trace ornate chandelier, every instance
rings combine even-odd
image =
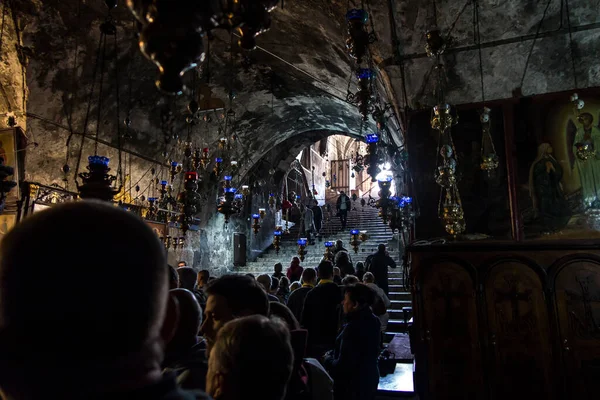
[[[366,11],[362,9],[350,9],[346,15],[347,25],[346,46],[350,55],[358,64],[362,63],[364,57],[368,51],[368,45],[370,44],[369,35],[366,30],[366,24],[368,20],[368,15]]]
[[[372,92],[371,85],[374,74],[370,68],[361,68],[356,71],[356,76],[358,80],[358,91],[355,93],[348,92],[347,97],[348,102],[357,106],[362,117],[363,121],[367,121],[369,114],[373,111],[372,98]]]
[[[107,201],[112,201],[113,197],[120,191],[114,187],[113,184],[116,180],[116,176],[109,174],[110,168],[108,167],[109,163],[109,158],[95,155],[88,157],[88,172],[83,172],[78,175],[83,181],[83,185],[77,185],[80,197],[84,199],[97,199]]]
[[[217,211],[224,215],[225,223],[228,223],[232,215],[239,213],[241,208],[240,201],[244,199],[242,194],[237,194],[237,189],[231,186],[232,176],[227,175],[224,178],[223,192],[221,196],[217,205]]]
[[[159,67],[159,77],[155,85],[165,93],[180,95],[185,88],[182,78],[185,72],[195,67],[204,60],[205,54],[202,38],[216,28],[223,28],[231,31],[236,30],[240,37],[238,44],[245,50],[253,50],[256,46],[255,37],[271,28],[270,12],[275,8],[279,0],[236,0],[185,2],[158,0],[127,0],[127,5],[138,22],[140,29],[139,45],[141,52]]]
[[[183,232],[184,236],[192,224],[196,215],[200,212],[201,206],[201,196],[197,193],[198,187],[198,176],[197,172],[191,171],[185,173],[184,184],[184,191],[179,193],[177,201],[180,205],[181,209],[181,213],[179,216],[179,220],[180,226]]]
[[[363,158],[363,162],[367,167],[367,173],[371,176],[373,183],[377,180],[376,178],[379,172],[379,167],[380,159],[378,151],[379,134],[367,134],[365,140],[368,146],[367,149],[367,155]]]

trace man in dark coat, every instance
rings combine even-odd
[[[374,293],[368,286],[361,284],[347,286],[344,297],[343,307],[347,322],[336,340],[334,351],[327,353],[324,358],[324,365],[329,371],[334,381],[334,393],[335,399],[352,400],[373,400],[376,394],[379,380],[378,358],[379,352],[380,320],[372,312],[370,306],[374,300]]]
[[[313,207],[311,207],[311,208],[313,212],[314,223],[316,232],[317,237],[318,236],[322,227],[323,213],[321,208],[317,200],[313,200]]]
[[[388,267],[396,268],[396,262],[387,254],[385,244],[379,244],[377,252],[369,256],[367,260],[367,271],[372,273],[375,278],[375,282],[385,293],[387,295],[389,294],[388,273]]]
[[[336,203],[337,211],[342,225],[342,229],[346,229],[347,218],[347,214],[351,207],[351,202],[350,198],[346,195],[344,191],[341,191]]]
[[[342,293],[340,287],[333,282],[333,264],[329,261],[322,261],[318,267],[318,272],[320,279],[319,284],[306,295],[301,321],[301,325],[309,331],[307,356],[319,359],[328,350],[333,349],[338,331],[340,314],[340,304],[342,300]]]
[[[316,272],[314,268],[305,268],[302,273],[302,287],[295,290],[291,293],[288,299],[287,305],[299,322],[302,317],[302,313],[304,306],[304,302],[308,293],[314,288],[317,282],[317,277]]]

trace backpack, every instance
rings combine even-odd
[[[376,292],[372,289],[374,293],[375,297],[374,303],[371,306],[373,314],[378,317],[387,313],[387,309],[383,300]]]

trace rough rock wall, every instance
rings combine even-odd
[[[27,19],[21,18],[19,13],[15,12],[3,2],[1,6],[0,27],[0,115],[1,120],[0,123],[4,128],[6,113],[12,113],[16,116],[18,125],[25,130],[26,128],[26,122],[24,115],[26,107],[28,92],[28,88],[26,80],[26,71],[29,54],[29,50],[23,45],[23,28],[27,26]]]
[[[102,0],[24,0],[11,3],[17,10],[19,38],[7,22],[0,66],[0,82],[5,90],[4,107],[24,108],[19,59],[28,61],[25,94],[29,91],[27,133],[40,146],[28,149],[26,179],[48,184],[63,184],[62,166],[66,163],[72,168],[66,180],[72,190],[81,135],[73,135],[68,148],[66,144],[71,132],[95,134],[108,145],[99,144],[98,152],[111,157],[113,170],[117,168],[117,126],[123,131],[122,123],[129,111],[132,122],[124,148],[136,155],[125,155],[122,164],[131,177],[132,188],[139,184],[141,192],[131,191],[134,197],[151,187],[149,170],[153,167],[164,178],[171,146],[164,146],[160,117],[162,111],[169,106],[176,117],[173,128],[184,138],[186,134],[184,112],[189,96],[174,100],[161,96],[154,87],[156,68],[138,53],[131,16],[122,3],[113,13],[118,29],[117,56],[109,40],[102,105],[99,111],[97,83],[87,123],[86,117],[99,36],[99,26],[107,14]],[[229,35],[220,33],[211,44],[210,64],[202,66],[204,80],[210,76],[211,94],[226,103],[229,91],[235,92],[236,128],[240,183],[253,179],[252,171],[264,158],[283,172],[302,147],[333,133],[357,134],[361,126],[355,107],[344,102],[351,65],[344,49],[344,15],[349,3],[339,0],[285,1],[285,8],[274,12],[273,29],[258,39],[260,50],[244,55],[234,47],[232,55]],[[431,4],[415,0],[394,0],[391,14],[389,0],[370,0],[370,7],[374,26],[379,38],[373,51],[381,77],[380,87],[384,88],[389,77],[395,98],[386,99],[403,104],[403,85],[398,56],[405,57],[406,85],[409,106],[432,103],[433,79],[427,79],[434,61],[423,56],[423,34],[433,23]],[[223,231],[222,217],[214,215],[215,183],[203,188],[207,201],[203,214],[203,231],[192,235],[184,254],[172,255],[173,260],[182,257],[198,266],[231,265],[230,234],[238,230],[248,232],[250,221],[237,221]],[[525,95],[573,88],[567,34],[541,38],[535,46],[523,88]],[[483,43],[535,32],[546,2],[480,0]],[[531,41],[484,48],[483,53],[486,92],[488,99],[510,97],[521,75]],[[448,100],[455,103],[480,101],[477,51],[449,51],[444,60],[448,71]],[[599,51],[598,28],[574,33],[578,58],[577,69],[580,87],[598,85],[600,81],[596,55]],[[573,26],[598,24],[598,0],[570,0]],[[473,44],[472,6],[468,5],[453,30],[451,48]],[[446,33],[465,2],[436,1],[439,27]],[[191,139],[198,145],[210,145],[213,150],[220,136],[214,123],[209,131],[203,126],[194,128]],[[561,26],[560,7],[552,2],[542,31],[547,32]],[[85,139],[81,167],[85,167],[85,158],[94,151],[93,140]],[[248,247],[258,248],[268,244],[269,233]],[[397,27],[399,47],[392,40],[392,26]],[[116,87],[120,93],[120,114],[116,113]],[[119,82],[117,86],[115,71],[119,71]],[[563,29],[567,21],[563,13]]]
[[[406,89],[409,106],[413,108],[434,104],[433,94],[435,78],[432,74],[435,62],[424,54],[425,32],[435,25],[433,2],[416,0],[371,0],[376,30],[380,39],[377,45],[383,59],[379,66],[390,76],[399,102],[403,104],[401,69],[403,65],[406,76]],[[510,98],[519,87],[533,40],[548,1],[517,0],[513,1],[478,0],[480,11],[480,24],[481,40],[485,47],[482,52],[486,100]],[[436,0],[437,24],[445,36],[451,30],[449,49],[443,58],[448,78],[446,85],[447,101],[457,104],[481,101],[480,77],[478,51],[474,46],[473,1]],[[536,41],[521,90],[524,96],[574,89],[569,36],[565,2],[552,0],[548,9],[541,30],[542,37]],[[579,88],[591,87],[600,85],[600,72],[597,55],[600,51],[600,0],[569,0],[570,18],[575,46],[576,70]],[[393,44],[390,17],[390,2],[398,41],[398,47]],[[530,35],[523,40],[518,38]]]

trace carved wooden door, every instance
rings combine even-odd
[[[572,399],[585,400],[598,399],[600,395],[600,259],[592,257],[587,259],[577,258],[563,263],[559,262],[551,281],[554,287],[554,302],[558,328],[561,352],[564,368],[566,399]]]
[[[491,398],[500,400],[511,399],[554,399],[552,373],[552,352],[548,314],[544,293],[544,287],[539,275],[529,266],[518,260],[506,260],[494,264],[488,271],[484,284],[484,289],[487,325],[486,340],[488,372]]]
[[[475,283],[472,276],[465,267],[453,262],[440,262],[423,269],[419,279],[419,284],[421,291],[421,322],[424,345],[426,353],[429,388],[428,399],[481,399],[484,395],[479,339]]]

